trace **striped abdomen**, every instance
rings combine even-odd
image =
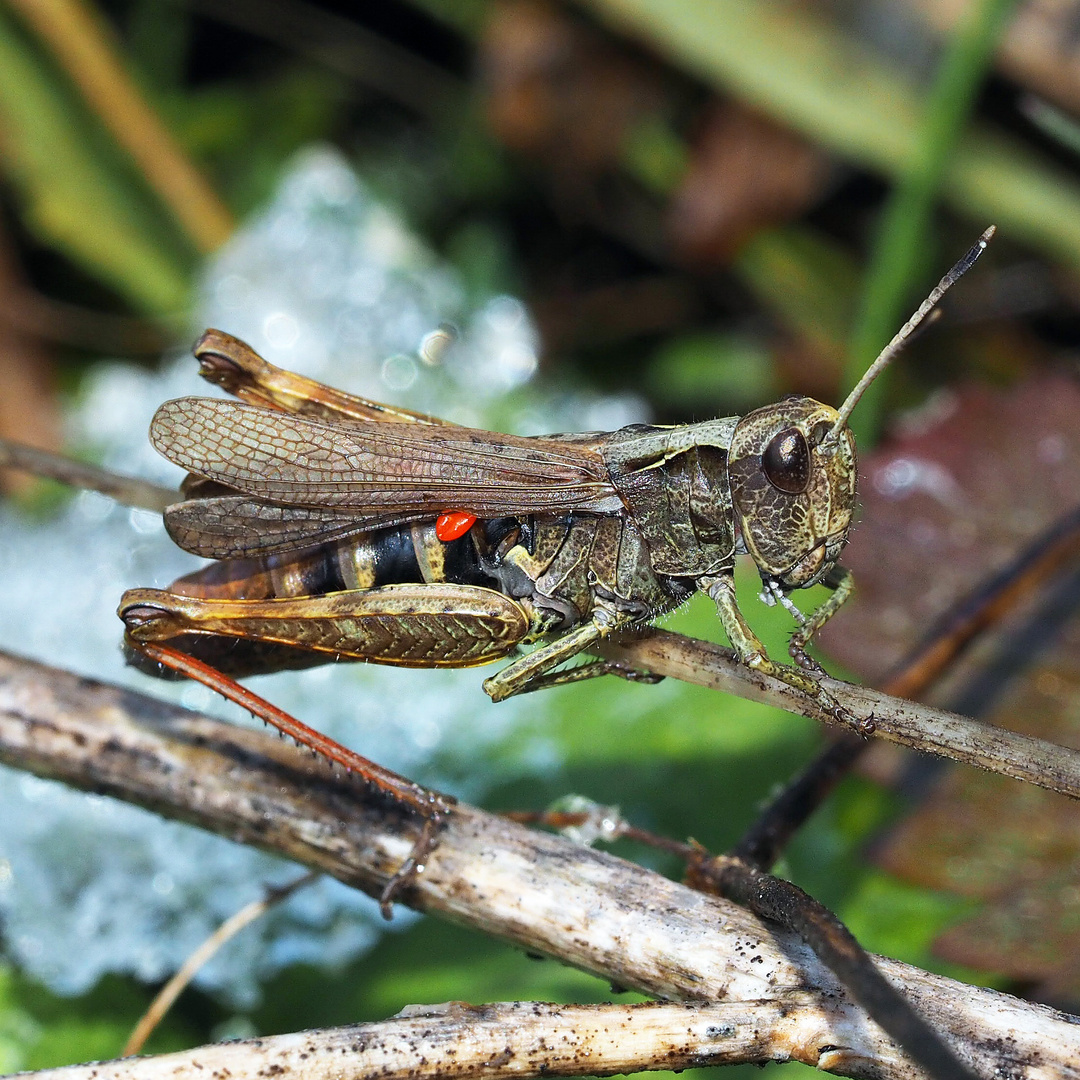
[[[513,526],[512,518],[480,523],[472,532],[448,543],[436,539],[434,521],[406,527],[367,532],[300,552],[249,559],[231,559],[215,562],[174,582],[171,592],[192,597],[256,600],[323,595],[344,591],[363,590],[391,584],[448,582],[493,587],[494,581],[481,570],[479,544],[486,548]]]

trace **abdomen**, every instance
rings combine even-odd
[[[513,519],[480,522],[466,536],[447,542],[436,539],[434,522],[358,534],[343,540],[324,544],[300,552],[249,559],[231,559],[215,562],[177,580],[169,589],[176,594],[203,598],[257,600],[323,595],[336,592],[360,590],[391,584],[448,582],[492,588],[496,582],[481,569],[481,548],[486,551],[513,527]]]

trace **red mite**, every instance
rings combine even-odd
[[[467,533],[477,519],[475,515],[462,511],[452,511],[441,514],[437,519],[435,529],[437,538],[444,543],[458,539]]]

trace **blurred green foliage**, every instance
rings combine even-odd
[[[136,309],[162,315],[176,315],[185,309],[196,258],[132,166],[101,127],[61,73],[6,9],[0,9],[0,121],[5,132],[0,151],[7,179],[17,192],[25,224],[45,243],[57,249],[122,296]]]
[[[78,997],[59,997],[9,967],[0,965],[0,1073],[49,1068],[70,1063],[107,1059],[118,1055],[139,1015],[149,1004],[152,997],[150,990],[122,977],[107,977],[91,991]],[[148,1043],[147,1052],[165,1053],[205,1041],[206,1035],[178,1011],[167,1017]]]
[[[693,415],[703,402],[723,402],[726,408],[744,412],[776,397],[775,375],[771,357],[759,341],[747,335],[700,332],[669,338],[654,355],[645,388],[651,400],[669,408],[673,406],[681,414]]]
[[[958,138],[968,123],[978,90],[985,79],[1008,15],[1016,8],[1015,0],[983,0],[972,6],[948,45],[926,100],[916,146],[891,195],[884,212],[863,293],[862,306],[854,327],[844,379],[845,385],[852,388],[906,315],[904,311],[912,279],[919,271],[940,189],[958,148]],[[881,427],[881,405],[886,384],[881,378],[867,390],[849,424],[861,445],[873,440]]]

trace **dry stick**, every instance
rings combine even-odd
[[[272,907],[283,902],[295,892],[319,879],[322,875],[316,872],[308,872],[287,885],[267,888],[263,897],[246,905],[227,919],[195,949],[157,994],[134,1028],[120,1055],[126,1057],[140,1053],[146,1041],[196,974],[225,944]]]
[[[594,806],[593,811],[550,812],[511,815],[514,821],[532,821],[562,830],[583,829],[608,841],[629,836],[652,847],[679,855],[688,865],[687,885],[735,901],[763,920],[777,923],[784,929],[798,935],[840,980],[846,990],[868,1013],[935,1080],[977,1080],[976,1075],[959,1059],[940,1034],[913,1007],[910,1001],[880,973],[872,958],[835,914],[789,881],[771,875],[735,856],[713,856],[695,843],[680,843],[630,827],[607,808]]]
[[[591,810],[512,815],[514,821],[532,821],[562,830],[581,830],[609,842],[620,837],[629,837],[680,857],[688,864],[687,885],[734,901],[765,921],[777,923],[785,930],[798,935],[840,980],[846,990],[869,1014],[935,1080],[976,1080],[976,1075],[960,1060],[938,1031],[916,1011],[907,997],[881,974],[872,958],[835,914],[789,881],[772,876],[736,856],[712,856],[696,843],[680,843],[631,827],[608,808],[594,805]]]
[[[11,4],[50,47],[65,70],[120,145],[128,151],[148,181],[202,254],[214,251],[229,237],[233,227],[231,215],[202,175],[195,168],[125,71],[117,50],[102,19],[81,0],[10,0]]]
[[[740,839],[729,851],[729,855],[752,867],[765,871],[771,868],[795,833],[824,801],[869,746],[870,742],[845,732],[838,735],[765,806]]]
[[[600,805],[576,796],[574,802],[587,805],[587,809],[527,811],[509,811],[502,814],[508,819],[519,823],[546,827],[561,833],[577,843],[612,843],[619,839],[629,839],[656,850],[671,854],[686,862],[695,855],[695,848],[690,844],[637,827],[621,817],[618,807]]]
[[[287,1080],[409,1080],[425,1077],[526,1077],[612,1074],[789,1060],[791,1048],[812,1040],[815,1009],[789,1009],[776,1002],[707,1004],[564,1005],[541,1003],[498,1003],[473,1006],[460,1001],[441,1006],[414,1006],[388,1021],[213,1045],[157,1057],[54,1069],[34,1074],[34,1080],[173,1080],[179,1077],[272,1077]]]
[[[871,732],[895,743],[1009,776],[1080,799],[1080,752],[1075,750],[918,703],[893,697],[876,690],[824,677],[819,682],[853,716],[871,718]],[[649,671],[765,703],[836,726],[835,718],[782,682],[748,668],[728,648],[651,627],[635,638],[604,644],[602,655]],[[858,724],[849,729],[863,735]]]
[[[766,873],[792,835],[848,772],[869,743],[845,733],[822,751],[766,808],[729,855],[711,859],[695,852],[689,862],[688,884],[707,889],[743,905],[763,919],[771,919],[800,936],[840,979],[848,991],[936,1080],[952,1077],[972,1077],[972,1073],[961,1064],[941,1037],[913,1007],[910,1001],[881,975],[872,958],[835,914],[790,882]]]
[[[142,508],[160,513],[169,505],[178,502],[182,497],[178,492],[135,477],[126,476],[60,455],[6,440],[0,439],[0,467],[14,468],[80,488],[96,491],[129,506]]]
[[[905,1055],[843,993],[832,975],[796,935],[766,927],[740,906],[689,889],[635,865],[558,837],[537,833],[466,805],[450,812],[422,876],[404,895],[410,904],[652,995],[669,999],[767,1001],[794,1014],[807,1008],[812,1019],[787,1048],[791,1058],[847,1075],[912,1080],[919,1075]],[[143,696],[0,653],[0,761],[87,789],[113,795],[294,859],[377,896],[412,849],[419,824],[414,815],[341,775],[332,775],[325,764],[261,732],[237,728]],[[875,961],[892,984],[902,986],[919,1011],[961,1048],[964,1058],[983,1075],[1080,1078],[1080,1022],[1054,1010],[963,984],[884,958]]]

